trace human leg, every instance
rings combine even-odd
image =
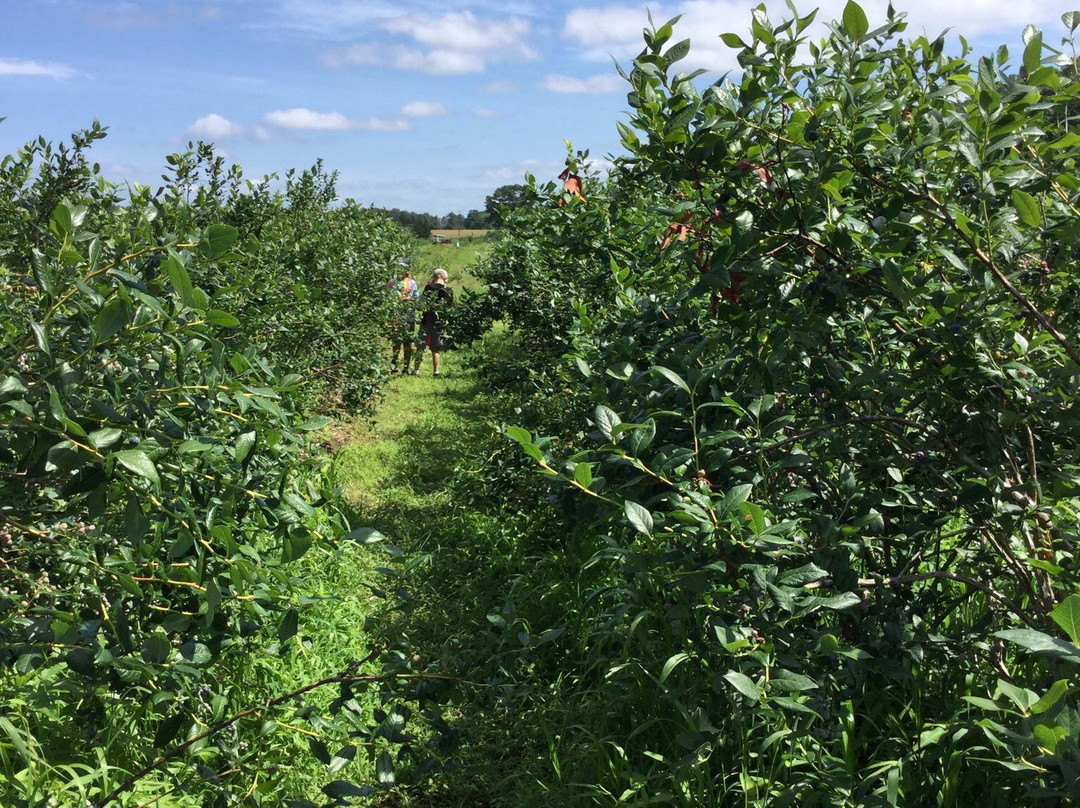
[[[416,357],[414,367],[414,375],[418,373],[422,364],[424,352],[431,339],[431,333],[429,327],[422,323],[419,330],[415,353]]]

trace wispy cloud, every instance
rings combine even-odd
[[[492,93],[511,93],[518,92],[521,88],[515,83],[508,80],[498,80],[488,84],[481,88],[481,92]]]
[[[416,101],[405,104],[400,111],[402,115],[408,118],[435,117],[449,114],[449,109],[443,104],[439,102],[421,101]]]
[[[218,140],[242,134],[243,127],[216,113],[212,113],[196,120],[188,129],[188,133],[196,137],[211,140]]]
[[[47,77],[56,80],[65,80],[77,75],[77,71],[69,65],[56,62],[0,57],[0,76],[30,76]]]
[[[147,29],[174,29],[193,25],[217,22],[224,17],[223,4],[207,0],[189,0],[183,3],[175,0],[148,2],[138,2],[128,0],[69,0],[69,5],[80,11],[83,21],[89,26],[102,29],[124,31]]]
[[[500,113],[496,110],[491,108],[479,105],[471,107],[470,112],[474,117],[484,119],[492,119],[500,117]]]
[[[595,75],[581,78],[555,74],[546,75],[540,86],[551,92],[567,94],[600,94],[618,92],[627,88],[626,82],[618,75],[614,73]]]
[[[356,65],[376,65],[405,71],[426,73],[432,75],[458,75],[484,72],[486,64],[483,58],[474,54],[442,50],[426,51],[401,45],[357,45],[349,48],[327,52],[323,57],[323,63],[332,68],[343,68]]]
[[[263,122],[287,130],[330,131],[357,130],[393,132],[405,131],[411,128],[409,122],[401,119],[386,119],[374,117],[365,119],[352,119],[339,112],[318,112],[305,108],[300,107],[284,110],[274,111],[263,116]]]

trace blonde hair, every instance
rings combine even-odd
[[[436,278],[441,279],[445,284],[448,280],[448,274],[446,270],[441,268],[438,268],[433,271],[432,279]]]

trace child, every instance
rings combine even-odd
[[[418,284],[411,277],[411,272],[406,260],[401,259],[402,268],[399,282],[391,281],[390,288],[398,294],[391,320],[392,357],[391,372],[397,373],[397,359],[400,350],[404,347],[404,363],[401,374],[408,373],[411,360],[415,327],[415,306],[420,294]]]

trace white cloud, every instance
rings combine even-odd
[[[480,19],[469,11],[451,12],[437,18],[422,14],[406,15],[387,21],[383,28],[393,33],[407,34],[420,43],[438,49],[475,52],[497,52],[521,47],[529,30],[529,22],[519,17],[510,17],[503,19]]]
[[[625,81],[617,73],[595,75],[583,78],[552,74],[547,75],[542,82],[543,88],[551,92],[569,94],[599,94],[623,91],[629,88]]]
[[[421,101],[416,101],[405,104],[400,111],[402,115],[409,118],[432,117],[447,115],[450,111],[445,105],[439,102]]]
[[[0,57],[0,76],[36,76],[47,77],[57,80],[64,80],[75,76],[77,72],[71,67],[63,63]]]
[[[188,133],[196,137],[211,140],[218,140],[240,134],[244,130],[241,126],[216,113],[212,113],[196,120],[188,129]]]
[[[304,108],[292,108],[287,110],[274,111],[264,116],[263,121],[276,127],[292,130],[327,131],[359,130],[395,132],[408,130],[410,126],[407,120],[372,118],[364,119],[351,119],[339,112],[320,113]]]
[[[537,59],[538,51],[528,42],[530,23],[522,17],[480,17],[468,10],[436,16],[420,13],[399,14],[381,21],[380,26],[387,33],[406,41],[361,44],[324,53],[323,60],[329,66],[342,67],[354,64],[371,64],[436,75],[457,75],[483,72],[491,63],[511,60],[515,61]]]
[[[1022,4],[1009,0],[970,0],[964,3],[944,3],[939,0],[906,0],[899,9],[908,13],[908,32],[936,36],[948,28],[970,40],[991,35],[997,40],[1014,39],[1028,22],[1045,25],[1054,31],[1061,8],[1050,0],[1030,0]],[[725,46],[719,39],[720,33],[733,32],[748,40],[751,16],[748,5],[734,0],[685,0],[650,5],[653,20],[658,26],[677,15],[682,15],[672,41],[688,38],[692,41],[690,54],[683,64],[686,70],[700,67],[715,71],[738,70],[736,51]],[[649,24],[646,10],[640,4],[576,7],[565,16],[563,36],[578,46],[581,55],[592,60],[607,61],[613,57],[622,62],[633,58],[644,46],[642,32]],[[825,22],[842,18],[846,0],[817,0],[819,10],[810,34],[816,37],[825,35]],[[861,0],[872,28],[885,22],[888,0]],[[774,26],[792,14],[781,4],[774,2],[770,4]]]
[[[484,106],[476,105],[471,108],[470,112],[475,117],[485,119],[491,119],[500,117],[500,113],[496,110]]]

